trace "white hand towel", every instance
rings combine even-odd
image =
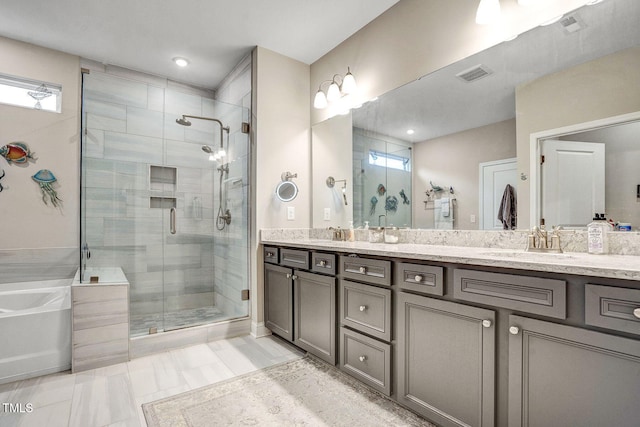
[[[444,217],[449,217],[450,213],[450,199],[447,197],[443,197],[440,199],[441,203],[441,215]]]

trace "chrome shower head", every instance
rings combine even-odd
[[[209,146],[208,145],[204,145],[200,148],[206,153],[211,154],[213,153],[213,149]]]
[[[189,121],[184,117],[181,118],[177,119],[176,118],[176,123],[177,123],[183,126],[191,126],[192,123]]]

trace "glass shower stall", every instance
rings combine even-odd
[[[249,284],[249,221],[248,212],[249,159],[248,109],[214,100],[207,92],[146,82],[93,71],[83,75],[82,112],[81,244],[81,277],[84,283],[99,275],[100,283],[109,282],[109,269],[121,269],[130,284],[130,333],[132,337],[248,316],[247,291]]]

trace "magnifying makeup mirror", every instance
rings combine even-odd
[[[284,172],[281,176],[282,181],[277,185],[275,193],[279,200],[283,202],[289,202],[295,199],[298,193],[298,186],[290,179],[297,177],[297,174],[292,174],[289,172]]]

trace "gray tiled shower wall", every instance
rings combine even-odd
[[[248,303],[240,301],[240,290],[248,288],[248,179],[249,137],[241,132],[241,123],[249,121],[247,110],[238,106],[226,104],[205,97],[100,73],[91,73],[84,80],[84,110],[86,129],[83,159],[84,188],[86,200],[83,216],[86,221],[85,241],[89,244],[92,255],[86,266],[120,266],[130,281],[131,316],[152,314],[214,305],[229,318],[248,315]],[[229,173],[224,175],[222,183],[227,206],[232,216],[232,222],[222,231],[216,230],[215,221],[219,205],[219,163],[210,161],[201,148],[205,144],[217,149],[220,145],[220,131],[217,123],[192,119],[192,127],[182,127],[174,121],[183,114],[215,117],[231,128],[227,157]],[[169,234],[169,209],[150,208],[150,197],[175,198],[177,217],[177,234]],[[151,182],[149,169],[151,165],[176,168],[176,182]],[[156,325],[160,329],[172,325]]]

